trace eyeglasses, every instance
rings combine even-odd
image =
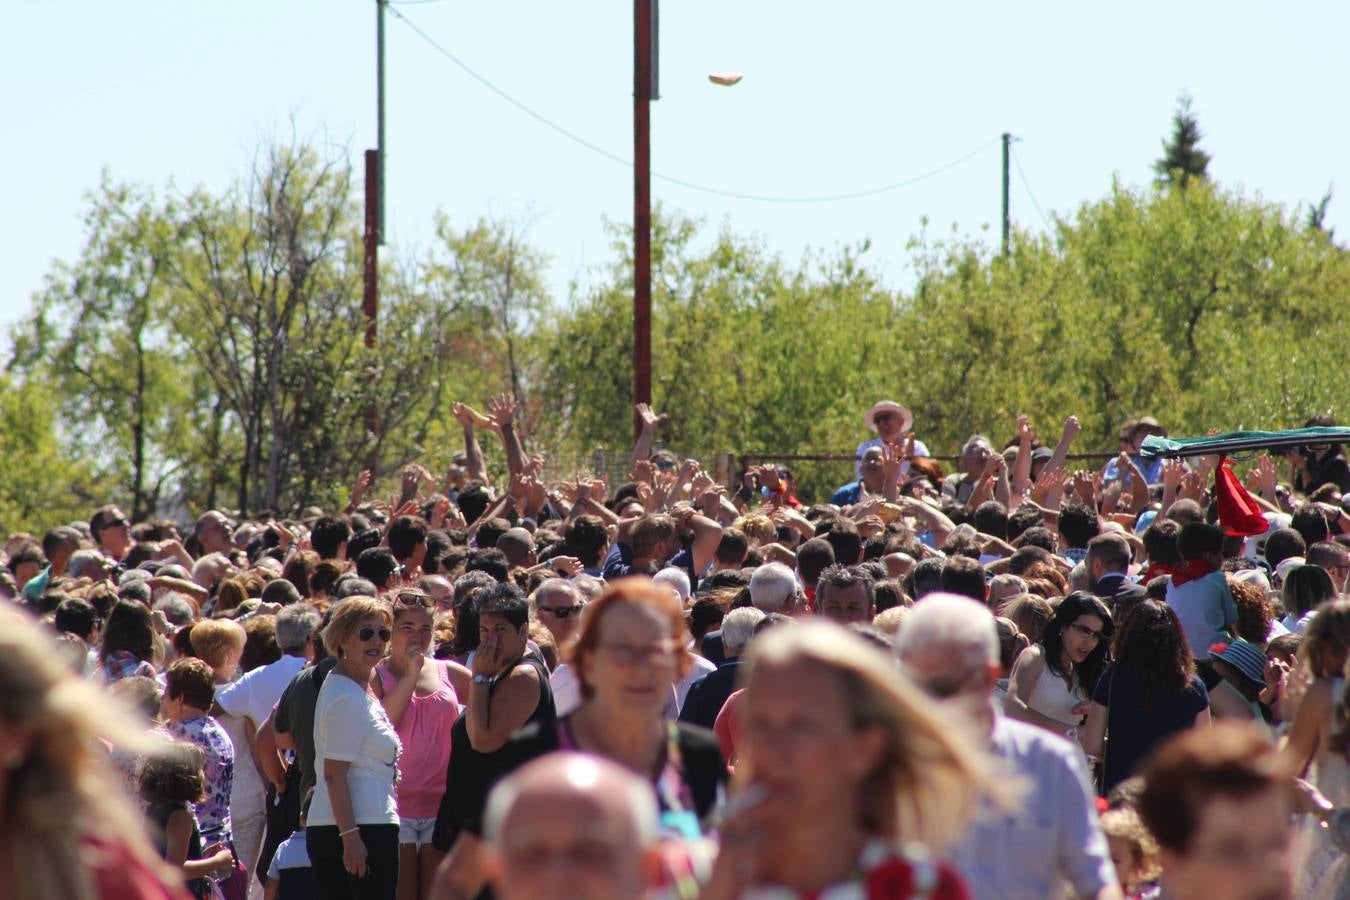
[[[666,640],[643,646],[613,643],[602,643],[597,645],[597,650],[610,657],[614,661],[630,665],[650,664],[662,661],[662,657],[668,656],[674,648],[675,642],[671,640]]]
[[[420,606],[429,609],[435,608],[436,603],[435,599],[429,595],[421,592],[411,591],[405,591],[397,594],[395,599],[397,603],[408,606]]]
[[[1096,631],[1084,625],[1077,623],[1072,623],[1069,627],[1073,629],[1086,638],[1096,641],[1100,641],[1104,636],[1104,632]]]
[[[389,642],[391,635],[389,628],[381,628],[377,629],[370,627],[366,627],[358,630],[357,637],[364,642],[369,641],[378,634],[381,642]]]
[[[548,613],[553,615],[560,619],[566,619],[575,614],[579,615],[584,607],[580,604],[575,604],[570,606],[552,607],[546,607],[540,606],[536,607],[537,612],[542,613]]]

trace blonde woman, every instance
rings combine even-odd
[[[987,763],[965,733],[939,713],[933,703],[897,673],[893,658],[839,626],[820,622],[768,630],[751,644],[748,676],[740,710],[737,777],[743,788],[728,806],[742,811],[729,817],[723,829],[723,845],[704,900],[746,897],[813,897],[863,889],[868,897],[880,883],[889,886],[885,896],[967,897],[961,879],[924,847],[940,848],[961,834],[989,783]]]
[[[0,864],[6,896],[31,900],[102,900],[107,897],[158,900],[181,896],[182,878],[158,858],[146,835],[142,819],[101,750],[104,740],[127,752],[149,752],[159,746],[137,723],[138,716],[114,697],[67,672],[49,634],[18,613],[0,610],[0,747]]]
[[[330,622],[322,633],[323,643],[339,660],[320,688],[314,714],[315,767],[319,777],[308,816],[306,832],[316,896],[329,900],[395,900],[399,873],[399,819],[395,787],[401,743],[388,715],[370,687],[375,667],[388,654],[392,617],[387,605],[371,597],[353,596],[334,606]]]

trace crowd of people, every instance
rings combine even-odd
[[[404,469],[398,499],[368,502],[369,472],[356,480],[346,509],[133,521],[115,504],[37,535],[5,535],[0,571],[0,898],[95,900],[150,898],[458,900],[552,898],[1239,898],[1350,897],[1350,597],[1350,469],[1338,444],[1258,457],[1242,485],[1225,459],[1166,460],[1140,452],[1145,436],[1166,433],[1152,417],[1129,422],[1105,465],[1074,469],[1075,417],[1044,445],[1025,416],[999,442],[973,434],[948,473],[915,436],[912,412],[891,400],[869,408],[852,480],[816,504],[799,495],[790,469],[764,464],[720,485],[696,462],[656,448],[663,416],[639,404],[641,431],[626,478],[546,479],[543,458],[526,454],[514,402],[501,395],[482,413],[455,403],[466,444],[443,482],[415,464]],[[478,437],[501,441],[506,474],[492,479]]]

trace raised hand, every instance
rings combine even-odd
[[[901,471],[905,458],[905,453],[901,445],[885,443],[882,446],[883,483],[890,484],[899,481]]]
[[[1071,484],[1074,491],[1085,505],[1095,508],[1096,504],[1095,482],[1094,473],[1081,469],[1074,472],[1071,478]]]
[[[502,393],[491,398],[488,403],[488,414],[491,420],[500,428],[510,427],[515,417],[519,413],[520,405],[515,399],[506,393]]]
[[[1030,425],[1030,417],[1025,414],[1017,416],[1016,427],[1016,437],[1018,442],[1028,444],[1034,440],[1035,435]]]
[[[1063,426],[1062,437],[1061,439],[1066,445],[1074,440],[1079,433],[1081,428],[1080,423],[1076,415],[1071,415],[1066,418]]]
[[[1181,497],[1199,502],[1205,493],[1205,476],[1200,472],[1187,472],[1182,479],[1179,492]]]
[[[1259,492],[1262,497],[1272,502],[1276,500],[1277,488],[1277,477],[1275,461],[1267,454],[1262,454],[1258,459],[1254,470],[1258,476],[1260,488]]]
[[[664,413],[658,414],[654,412],[649,404],[643,403],[638,403],[635,408],[642,423],[644,429],[653,429],[660,423],[668,420],[669,416]]]
[[[712,477],[705,472],[699,471],[694,477],[691,482],[691,492],[696,496],[700,494],[715,483]]]
[[[367,469],[361,471],[351,488],[351,507],[354,509],[360,506],[368,489],[372,476],[371,470]]]
[[[725,486],[713,484],[702,491],[697,495],[694,505],[700,511],[709,518],[714,518],[726,493]]]

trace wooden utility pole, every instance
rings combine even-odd
[[[1008,254],[1010,235],[1010,148],[1012,137],[1010,133],[1005,132],[1001,135],[1002,143],[1002,255]]]
[[[633,403],[651,403],[651,219],[650,174],[650,101],[657,98],[655,67],[657,48],[656,0],[634,0],[634,301],[634,370]],[[634,438],[641,434],[641,419],[634,413]]]

